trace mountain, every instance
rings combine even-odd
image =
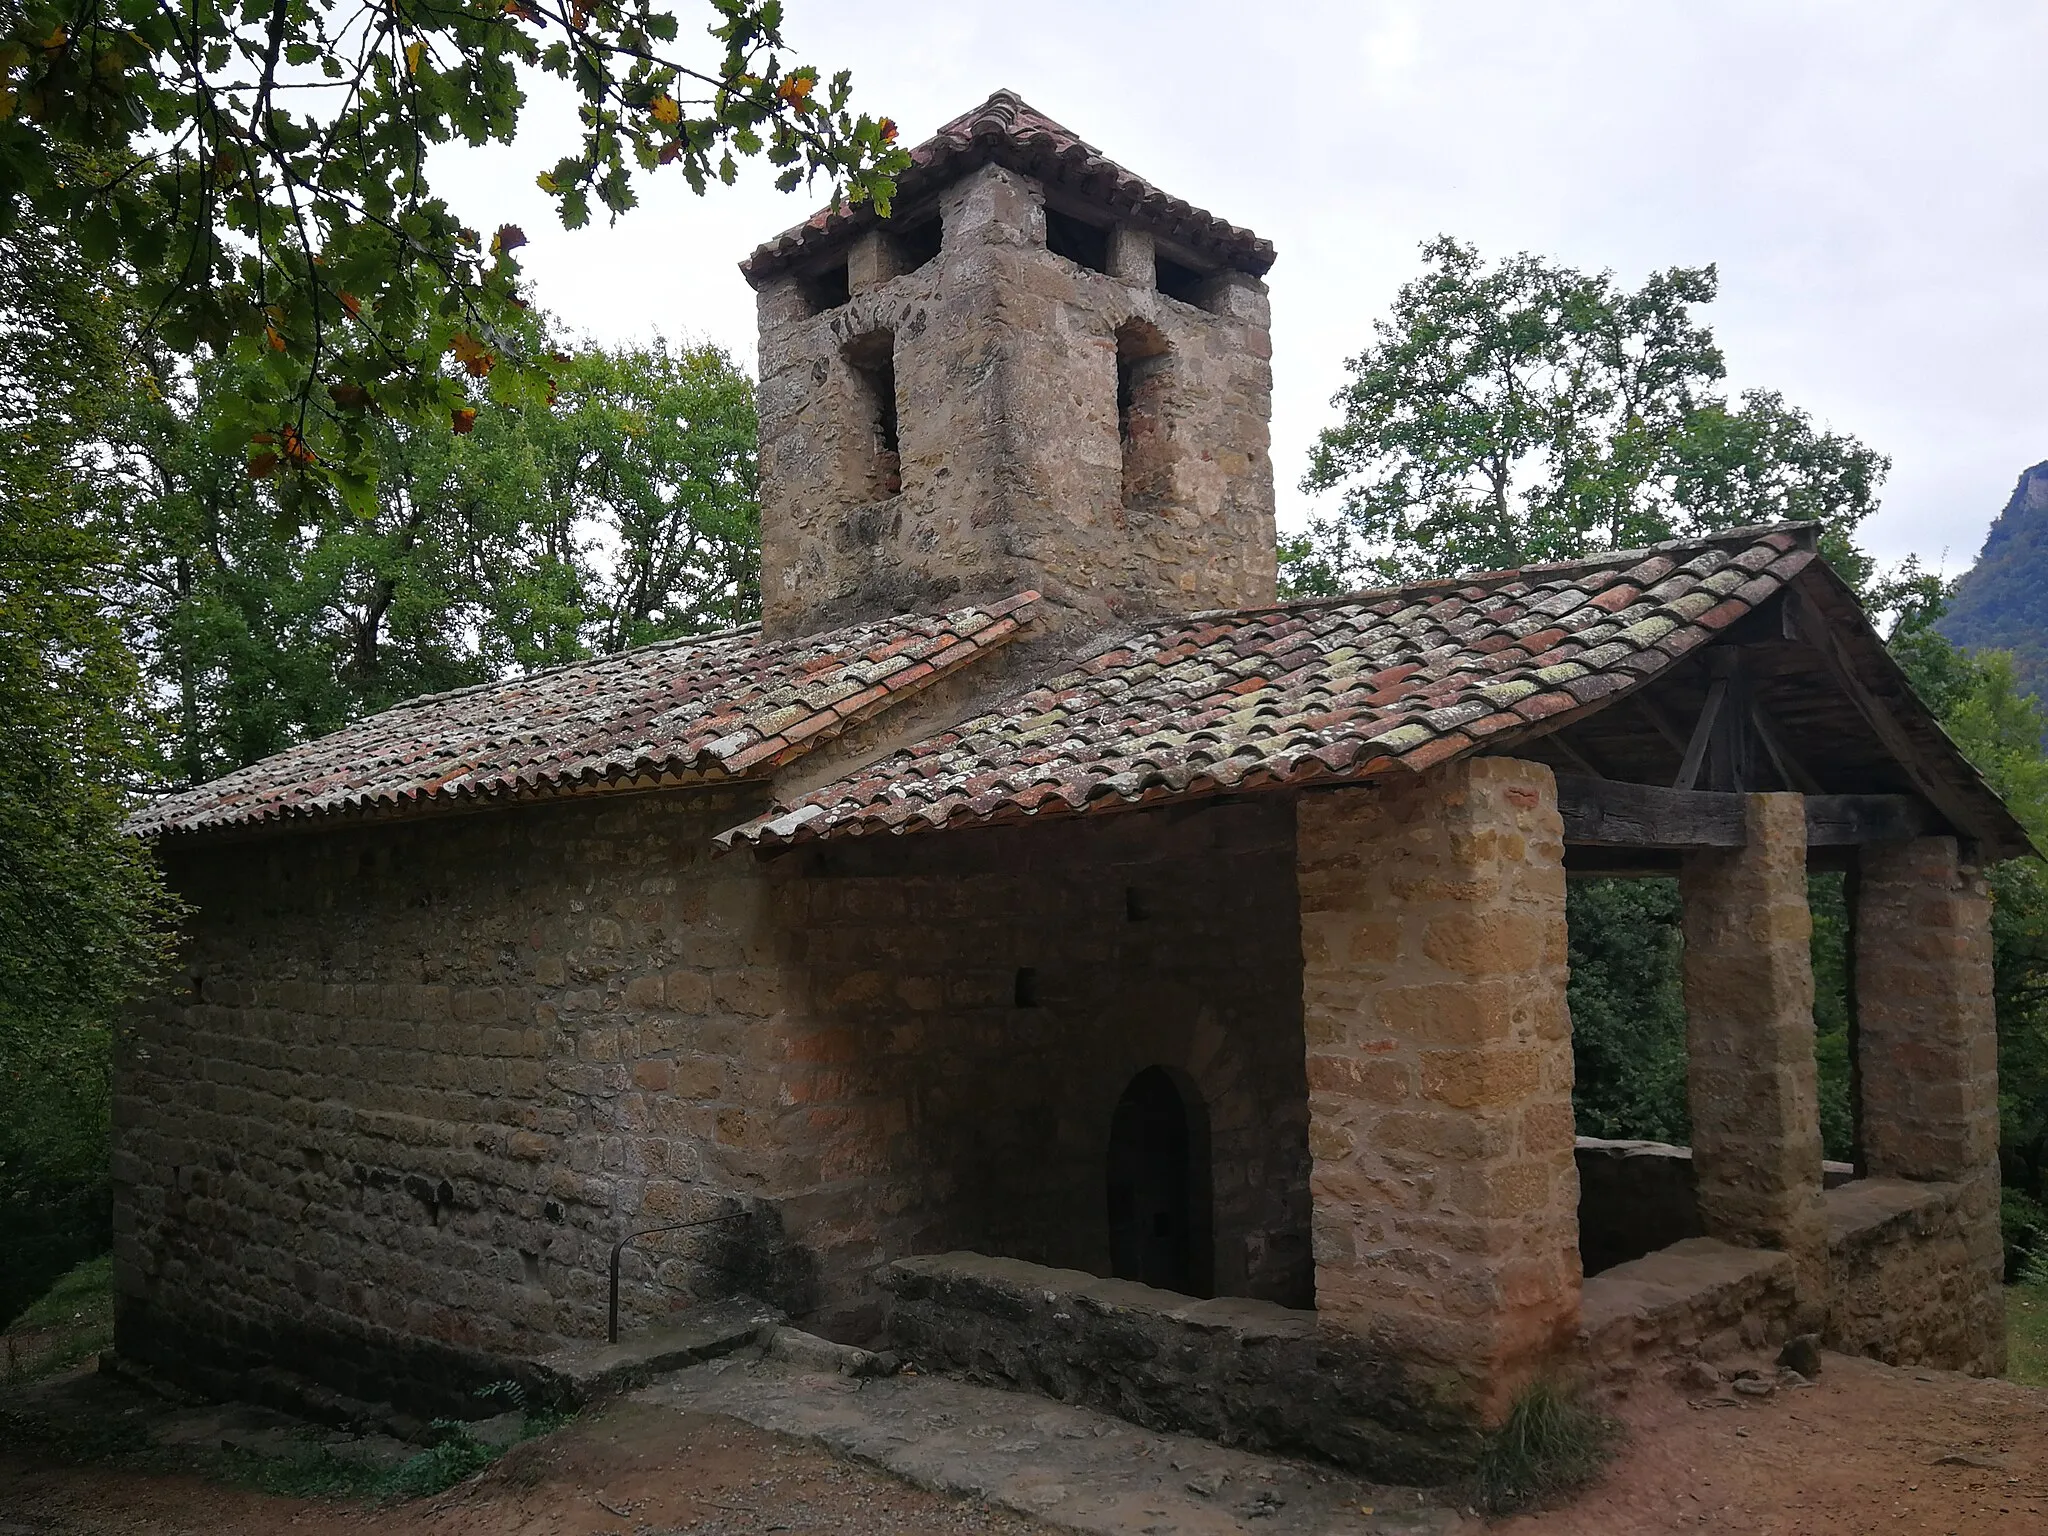
[[[2012,651],[2019,680],[2036,697],[2048,701],[2048,462],[2024,471],[2006,508],[1992,526],[1976,563],[1959,581],[1952,604],[1936,627],[1951,641],[1971,649],[2002,649]]]

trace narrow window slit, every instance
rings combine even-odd
[[[856,338],[845,345],[842,354],[851,368],[870,436],[872,458],[869,467],[869,501],[897,495],[901,489],[901,466],[893,332],[882,329]]]

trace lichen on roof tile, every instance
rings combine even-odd
[[[258,823],[405,808],[625,782],[709,782],[765,772],[893,700],[895,690],[868,691],[879,674],[900,678],[903,668],[922,665],[927,682],[1009,641],[1031,608],[1013,601],[1001,616],[970,609],[939,617],[904,616],[789,640],[766,640],[754,629],[669,641],[496,682],[414,699],[200,786],[158,799],[131,818],[128,829],[141,836],[225,829]],[[942,666],[903,659],[920,650],[951,658]]]
[[[1226,788],[1239,792],[1337,776],[1367,777],[1434,764],[1486,740],[1490,747],[1637,686],[1778,591],[1813,556],[1811,527],[1736,533],[1589,560],[1267,608],[1169,619],[1096,642],[1091,655],[973,723],[919,742],[801,801],[823,811],[785,835],[771,816],[732,830],[721,841],[775,843],[1026,816],[1082,814]],[[896,810],[901,788],[877,791],[875,785],[916,785],[933,814],[912,819]],[[1047,729],[1056,700],[1060,723]]]

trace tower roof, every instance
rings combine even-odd
[[[1276,257],[1272,243],[1167,193],[1107,158],[1103,153],[1008,90],[999,90],[978,106],[941,127],[933,137],[911,151],[912,164],[897,180],[896,204],[902,207],[990,162],[1074,191],[1085,199],[1230,268],[1256,276],[1268,271]],[[815,251],[880,222],[870,204],[831,206],[757,248],[740,269],[756,287]]]

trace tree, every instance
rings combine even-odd
[[[578,96],[579,148],[536,177],[573,229],[601,205],[615,216],[632,207],[645,178],[672,173],[696,190],[735,179],[740,159],[765,155],[786,189],[814,176],[886,212],[895,174],[909,163],[890,120],[851,113],[846,73],[822,87],[818,70],[787,61],[780,0],[709,0],[711,56],[699,59],[678,48],[679,16],[649,0],[400,0],[366,7],[341,0],[25,0],[0,21],[0,232],[38,225],[74,237],[91,264],[125,263],[139,276],[150,326],[180,355],[203,348],[234,363],[236,390],[221,405],[253,475],[293,472],[325,479],[359,509],[372,501],[381,418],[448,432],[477,406],[441,362],[451,353],[498,404],[536,404],[548,393],[548,357],[527,347],[516,254],[526,236],[509,224],[487,237],[463,226],[426,180],[427,150],[448,140],[511,142],[527,113],[522,79],[537,71],[569,81]]]
[[[380,467],[372,506],[359,510],[306,476],[253,481],[242,473],[232,422],[239,383],[226,363],[163,372],[109,459],[131,467],[119,534],[127,555],[120,588],[164,746],[159,783],[196,783],[410,697],[666,637],[731,626],[759,612],[752,382],[716,347],[673,347],[659,339],[644,347],[557,354],[555,400],[482,415],[465,435],[379,421],[374,436]],[[555,346],[537,319],[535,348]]]
[[[1348,362],[1351,381],[1333,400],[1344,418],[1319,436],[1302,489],[1339,495],[1338,508],[1283,548],[1284,575],[1296,593],[1334,592],[1368,579],[1390,581],[1560,559],[1751,523],[1810,517],[1824,522],[1824,550],[1852,582],[1868,574],[1851,536],[1871,510],[1888,461],[1852,438],[1824,431],[1775,392],[1750,391],[1732,406],[1718,388],[1726,372],[1722,353],[1691,311],[1716,296],[1716,269],[1673,267],[1628,292],[1609,273],[1585,274],[1526,254],[1489,266],[1472,246],[1442,237],[1422,247],[1426,271],[1401,289],[1373,344]]]
[[[99,450],[103,425],[135,378],[123,363],[127,350],[115,299],[89,268],[41,239],[0,235],[0,1230],[7,1233],[0,1271],[0,1322],[103,1241],[108,1209],[106,1060],[113,1012],[167,960],[172,903],[142,850],[117,832],[126,809],[121,785],[141,763],[134,666],[103,590],[119,551],[109,534],[112,497]]]

